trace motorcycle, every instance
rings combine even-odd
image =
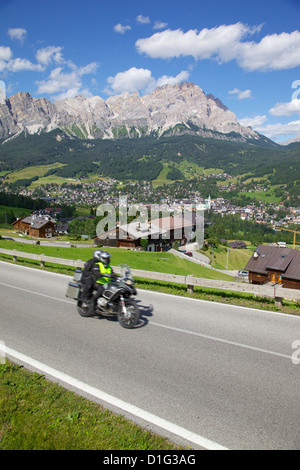
[[[116,280],[106,284],[101,297],[97,300],[94,312],[91,313],[86,303],[82,301],[83,283],[81,282],[82,274],[82,270],[77,268],[74,274],[73,282],[69,282],[67,290],[66,296],[77,301],[77,312],[83,317],[88,317],[97,314],[108,317],[117,316],[118,320],[122,327],[129,329],[134,328],[140,320],[140,311],[135,301],[135,300],[130,297],[138,294],[134,286],[134,279],[131,274],[130,269],[127,265],[121,265],[121,274]]]

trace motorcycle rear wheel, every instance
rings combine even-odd
[[[82,301],[78,301],[77,306],[77,310],[80,315],[80,316],[85,317],[89,317],[93,316],[93,313],[89,311],[88,307],[85,305],[84,307]]]
[[[137,324],[139,320],[140,316],[140,311],[138,307],[134,301],[126,301],[126,313],[124,313],[121,304],[119,306],[117,316],[118,316],[118,320],[122,327],[127,329],[131,329],[135,327]]]

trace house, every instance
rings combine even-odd
[[[94,238],[94,245],[98,245],[106,247],[119,247],[118,240],[119,242],[119,227],[117,226],[112,229],[109,230],[102,233],[97,234]]]
[[[117,225],[117,226],[105,232],[99,234],[94,237],[94,245],[101,245],[107,247],[114,247],[132,249],[141,249],[142,245],[142,239],[147,239],[148,243],[147,247],[147,251],[163,251],[165,247],[162,241],[162,239],[155,226],[152,230],[149,223],[132,222],[131,224],[121,226]]]
[[[69,224],[67,223],[59,223],[61,224],[57,224],[56,229],[57,234],[60,235],[67,235],[69,232]]]
[[[247,248],[247,244],[245,242],[241,241],[237,240],[239,241],[229,242],[228,241],[228,245],[232,247],[234,249],[245,249]]]
[[[56,222],[49,216],[44,216],[30,215],[32,216],[22,217],[17,219],[12,225],[14,226],[14,230],[23,232],[26,235],[39,238],[50,238],[56,235]]]
[[[171,243],[175,241],[178,241],[180,245],[184,245],[187,242],[193,241],[192,240],[195,235],[195,232],[197,228],[197,223],[199,223],[196,212],[190,212],[183,215],[172,216],[159,218],[157,219],[151,220],[151,227],[156,227],[157,231],[161,234],[163,239],[167,239]]]
[[[249,271],[249,282],[255,284],[263,284],[267,282],[282,284],[283,288],[300,289],[300,251],[294,249],[281,247],[260,245],[256,249],[246,266],[245,270]]]
[[[94,239],[94,244],[102,244],[103,246],[118,247],[136,249],[142,246],[141,239],[147,239],[148,243],[147,247],[147,251],[164,251],[172,246],[173,242],[178,241],[181,246],[192,239],[195,228],[195,214],[190,214],[185,214],[185,217],[173,216],[160,218],[146,222],[142,222],[134,221],[126,225],[117,226],[110,230],[97,235]]]

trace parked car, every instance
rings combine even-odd
[[[249,276],[249,272],[244,270],[239,270],[238,272],[238,276],[247,277]]]
[[[193,254],[190,252],[186,252],[185,254],[190,257],[193,257]]]

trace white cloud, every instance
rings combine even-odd
[[[271,124],[264,126],[256,126],[255,130],[273,140],[279,141],[282,137],[291,136],[295,136],[300,133],[300,120],[296,121],[293,121],[286,124],[279,123],[275,124]]]
[[[269,110],[270,114],[274,116],[290,116],[294,114],[300,114],[300,99],[293,99],[292,101],[285,103],[277,103],[274,107]]]
[[[148,38],[137,40],[136,46],[139,53],[144,53],[153,58],[168,58],[192,55],[197,60],[208,59],[214,57],[221,61],[226,62],[233,59],[236,55],[236,50],[241,39],[247,34],[251,32],[249,27],[241,23],[237,23],[233,25],[223,25],[210,29],[205,28],[199,32],[196,30],[190,30],[185,33],[179,29],[175,30],[168,29],[162,32],[158,32]]]
[[[154,80],[151,74],[151,70],[140,68],[142,69],[138,69],[133,67],[126,71],[117,73],[114,77],[108,77],[107,82],[110,88],[105,91],[111,94],[119,94],[126,91],[126,92],[131,93],[137,90],[142,90],[148,87]]]
[[[89,64],[78,69],[78,75],[80,76],[88,74],[94,74],[96,71],[98,67],[98,64],[95,62],[93,62]]]
[[[48,66],[53,65],[57,66],[51,72],[47,79],[34,82],[38,86],[37,91],[38,94],[51,94],[53,99],[61,98],[79,95],[90,96],[92,95],[85,87],[83,81],[83,76],[95,73],[98,67],[98,63],[94,62],[78,68],[72,61],[65,60],[62,54],[62,47],[58,46],[50,46],[40,49],[36,53],[36,65],[27,59],[21,58],[13,58],[12,50],[8,47],[0,46],[0,72],[6,71],[16,73],[16,72],[29,71],[44,72]]]
[[[189,76],[189,72],[185,71],[180,72],[176,77],[164,75],[156,80],[152,75],[151,71],[143,68],[139,69],[133,67],[126,71],[117,73],[114,77],[108,77],[107,82],[109,86],[104,90],[106,93],[111,95],[126,92],[131,93],[135,91],[141,91],[147,93],[153,91],[156,87],[168,84],[172,85],[187,80]]]
[[[238,62],[241,67],[250,71],[258,70],[262,71],[291,69],[300,65],[300,31],[295,31],[291,33],[284,33],[265,36],[259,43],[249,42],[239,44],[237,58]]]
[[[0,46],[0,61],[8,61],[12,58],[12,54],[13,55],[11,50],[10,47],[8,47]]]
[[[162,29],[166,28],[168,25],[168,23],[157,21],[155,21],[153,29],[155,30]]]
[[[300,120],[292,121],[285,123],[266,124],[269,118],[265,115],[259,115],[252,117],[246,117],[242,119],[239,119],[239,123],[243,126],[250,126],[256,131],[262,134],[275,141],[280,142],[284,141],[288,138],[293,138],[299,134],[300,134]],[[289,103],[278,103],[275,107],[270,110],[270,114],[274,116],[288,116],[292,114],[296,113],[300,114],[300,100],[293,100]]]
[[[242,119],[239,120],[239,123],[243,126],[247,127],[251,126],[254,129],[256,129],[264,124],[267,120],[267,116],[265,115],[262,116],[246,117]]]
[[[28,60],[26,59],[17,58],[9,61],[6,66],[6,69],[11,72],[32,71],[36,71],[40,72],[44,70],[44,68],[39,64],[34,64]]]
[[[239,100],[243,100],[245,99],[252,98],[252,93],[250,89],[249,89],[242,91],[237,88],[234,89],[228,92],[230,94],[236,94]]]
[[[114,27],[114,31],[121,34],[124,34],[126,31],[131,30],[131,26],[127,25],[128,26],[124,26],[119,23],[120,24],[115,25]]]
[[[8,30],[8,34],[12,40],[15,39],[23,43],[26,37],[27,33],[26,29],[22,28],[11,28]]]
[[[48,46],[48,47],[41,49],[38,50],[36,54],[36,58],[39,63],[45,66],[48,66],[53,61],[57,64],[63,64],[65,61],[62,56],[61,52],[63,48],[62,47]]]
[[[162,86],[165,85],[174,85],[183,81],[184,81],[188,80],[189,76],[190,75],[188,71],[182,71],[176,76],[175,77],[171,76],[167,76],[165,75],[159,78],[156,83],[156,87]]]
[[[144,53],[153,58],[161,58],[166,59],[183,56],[193,56],[195,60],[212,59],[216,60],[220,63],[236,60],[240,67],[249,71],[283,70],[300,66],[300,31],[269,35],[264,37],[257,43],[253,41],[245,41],[246,37],[261,31],[261,25],[253,28],[240,22],[232,25],[223,25],[209,29],[205,28],[200,31],[190,30],[185,33],[181,29],[173,30],[169,29],[156,33],[150,37],[137,40],[136,47],[139,53]]]
[[[254,130],[267,137],[275,141],[279,142],[289,137],[295,136],[300,133],[300,120],[296,121],[292,121],[288,123],[282,124],[284,123],[266,124],[268,119],[266,115],[258,116],[260,115],[252,117],[246,117],[238,121],[241,125],[246,127],[251,126]]]
[[[34,64],[27,59],[18,58],[12,59],[13,55],[11,49],[7,47],[0,46],[0,72],[7,71],[14,72],[27,71],[25,70],[36,71],[40,72],[44,68],[39,64]]]
[[[149,24],[150,22],[150,18],[148,17],[146,17],[142,15],[138,15],[136,19],[138,23],[143,24]]]
[[[13,58],[12,50],[8,47],[0,46],[0,71],[8,70],[7,71],[15,73],[23,71],[35,71],[40,72],[44,71],[47,66],[53,61],[58,64],[64,63],[65,62],[61,54],[62,47],[52,47],[52,46],[42,49],[38,50],[36,54],[37,63],[35,64],[29,60],[25,58]]]
[[[38,86],[37,94],[50,94],[53,99],[63,99],[73,97],[78,95],[91,96],[91,93],[87,89],[83,87],[82,76],[88,74],[94,73],[98,66],[96,63],[92,63],[80,68],[71,63],[71,72],[65,72],[63,67],[58,67],[52,70],[47,80],[39,81],[35,82]]]
[[[239,123],[243,126],[247,127],[250,126],[256,131],[265,136],[275,141],[280,142],[288,138],[293,137],[300,133],[300,120],[285,123],[265,124],[268,120],[267,115],[248,117],[239,120]]]
[[[63,67],[59,67],[51,71],[50,75],[48,80],[45,80],[36,82],[38,85],[38,94],[51,94],[70,89],[75,89],[73,88],[79,89],[81,85],[81,81],[80,81],[76,72],[67,73],[63,73]]]

